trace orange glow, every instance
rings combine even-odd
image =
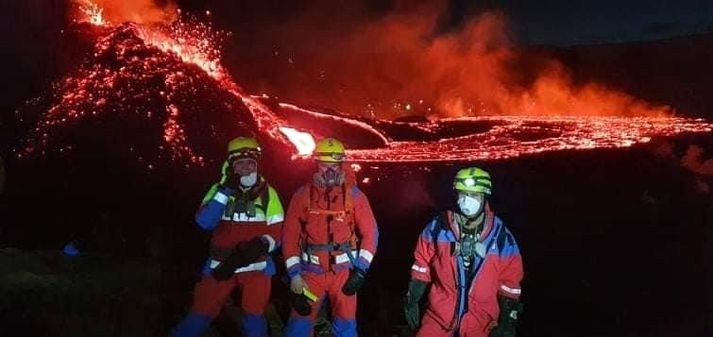
[[[313,22],[321,19],[319,10],[281,27],[285,35],[280,42],[283,50],[288,50],[295,66],[285,70],[276,81],[272,93],[299,102],[309,102],[351,114],[388,119],[416,115],[436,118],[505,115],[552,116],[672,116],[670,107],[653,104],[585,78],[573,78],[571,72],[559,61],[545,54],[517,48],[510,37],[506,15],[498,12],[484,13],[474,17],[457,30],[442,34],[438,25],[446,1],[430,1],[377,18],[336,24],[330,29],[312,29]],[[264,39],[276,39],[265,34]]]
[[[299,156],[308,156],[312,154],[316,146],[315,140],[309,133],[296,130],[292,128],[288,127],[279,127],[280,131],[287,137],[297,150]]]
[[[400,123],[322,114],[292,104],[278,103],[280,109],[363,130],[383,141],[379,147],[348,151],[349,162],[445,162],[504,159],[552,151],[627,147],[648,142],[654,137],[696,132],[711,132],[711,124],[701,120],[667,117],[668,108],[652,107],[641,101],[593,83],[575,86],[566,71],[556,63],[548,62],[527,86],[519,85],[504,68],[504,62],[512,59],[515,52],[503,46],[502,21],[498,16],[486,16],[468,30],[471,35],[489,38],[471,45],[472,37],[450,36],[423,43],[424,52],[406,49],[401,57],[407,77],[423,76],[400,95],[419,98],[415,100],[399,99],[393,109],[429,111],[428,100],[439,102],[433,113],[436,118],[429,122]],[[57,131],[104,114],[135,113],[146,119],[162,118],[162,140],[172,159],[184,159],[191,163],[202,164],[205,160],[191,145],[185,123],[199,123],[194,119],[183,120],[187,110],[186,98],[196,98],[196,90],[208,84],[221,95],[221,102],[233,100],[247,108],[258,133],[274,141],[294,145],[298,155],[308,156],[316,149],[311,130],[295,130],[257,96],[247,95],[221,64],[221,55],[217,47],[223,34],[215,31],[207,24],[184,18],[167,24],[150,25],[101,20],[108,29],[97,29],[93,53],[72,72],[54,84],[51,105],[34,130],[34,142],[28,145],[25,153],[38,150],[43,153]],[[396,141],[386,131],[390,125],[398,128],[410,128],[429,135],[433,141]],[[489,124],[488,129],[448,138],[448,122]],[[398,20],[389,22],[396,33],[381,38],[390,43],[400,43],[398,37],[419,33],[418,25],[409,26]],[[130,103],[142,97],[153,97],[162,110],[148,111]],[[385,95],[393,100],[393,92],[377,81],[366,90]],[[393,59],[385,58],[383,67],[402,67]],[[332,95],[336,103],[352,94],[344,90],[344,95]],[[699,163],[692,152],[696,167],[707,168],[710,163]],[[518,116],[496,114],[516,109]],[[368,77],[353,76],[356,86]],[[72,145],[60,145],[59,151],[71,151]],[[479,117],[461,117],[470,113]],[[423,64],[431,67],[424,73]],[[344,71],[348,73],[353,69],[345,66]],[[95,13],[103,13],[98,6]],[[368,31],[366,37],[374,38]]]

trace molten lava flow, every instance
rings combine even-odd
[[[218,139],[221,143],[239,128],[248,129],[282,145],[293,145],[298,155],[306,155],[314,151],[316,133],[341,138],[349,145],[360,143],[358,137],[373,138],[377,143],[361,143],[360,149],[349,151],[350,159],[357,162],[417,162],[489,160],[509,158],[548,151],[627,147],[648,141],[655,136],[669,136],[690,132],[711,132],[711,124],[700,120],[660,117],[482,117],[438,120],[430,122],[401,123],[318,112],[280,102],[269,106],[262,97],[246,94],[221,64],[219,49],[215,46],[226,36],[204,23],[185,18],[168,24],[150,25],[131,23],[116,24],[102,18],[102,9],[85,0],[86,8],[90,8],[79,21],[90,22],[104,27],[91,27],[96,37],[93,54],[75,70],[53,85],[53,94],[33,133],[30,145],[20,155],[39,149],[43,154],[48,148],[57,148],[61,152],[76,148],[68,139],[83,139],[81,133],[114,134],[128,139],[130,152],[150,168],[163,159],[179,160],[202,166],[208,146],[205,139]],[[585,102],[599,102],[601,98],[594,89],[587,99],[572,103],[568,95],[558,96],[557,81],[552,85],[546,81],[539,85],[540,96],[553,96],[550,101],[563,103],[565,107],[583,109],[588,115],[597,113]],[[284,120],[309,120],[319,132],[304,126],[292,125]],[[638,105],[631,103],[629,111]],[[158,154],[150,151],[157,147]]]
[[[302,132],[292,128],[286,127],[280,127],[280,131],[288,138],[297,149],[298,153],[296,154],[299,156],[307,156],[312,154],[316,146],[315,140],[310,134],[306,132]]]
[[[545,152],[567,150],[581,150],[630,147],[636,144],[647,143],[655,136],[672,136],[683,133],[712,132],[713,125],[703,121],[683,118],[651,117],[548,117],[502,116],[500,117],[484,117],[448,120],[444,120],[428,125],[420,125],[421,129],[436,128],[443,123],[456,121],[478,123],[487,122],[494,125],[487,131],[431,142],[408,141],[392,142],[386,148],[349,151],[350,159],[359,162],[446,162],[483,161],[505,159]]]

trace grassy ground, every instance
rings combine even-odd
[[[171,276],[168,271],[153,260],[138,258],[114,258],[106,256],[85,254],[77,257],[64,256],[58,251],[22,251],[10,248],[0,249],[0,325],[4,331],[16,332],[11,336],[56,337],[120,337],[167,336],[171,328],[186,312],[190,293],[182,286],[166,287],[166,283],[186,283]],[[210,337],[239,335],[239,308],[229,305],[205,336]],[[282,336],[286,311],[285,303],[277,302],[271,304],[266,314],[273,337]],[[331,336],[330,324],[322,314],[315,327],[316,336]]]
[[[56,252],[26,252],[10,249],[0,250],[0,314],[3,330],[18,332],[14,336],[151,336],[156,336],[162,306],[157,291],[159,269],[142,259],[135,259],[119,261],[108,257],[96,256],[68,257]]]

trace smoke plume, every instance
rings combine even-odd
[[[576,83],[566,68],[556,60],[542,55],[534,56],[517,49],[509,33],[507,18],[502,12],[485,12],[475,16],[461,26],[448,30],[443,29],[442,17],[446,7],[443,3],[422,5],[405,2],[377,15],[364,8],[353,5],[340,11],[318,0],[315,5],[281,21],[263,25],[263,29],[237,33],[242,43],[258,49],[267,46],[273,49],[266,62],[255,69],[253,62],[232,62],[238,72],[253,73],[252,89],[276,95],[301,103],[333,107],[349,113],[386,118],[395,118],[411,115],[442,117],[489,115],[529,115],[546,116],[561,115],[612,116],[658,116],[670,114],[670,108],[652,105],[599,83]],[[248,47],[240,50],[249,54]]]

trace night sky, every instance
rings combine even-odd
[[[516,35],[521,41],[531,44],[552,44],[563,45],[645,40],[708,32],[713,32],[713,1],[697,0],[664,1],[658,0],[629,0],[625,1],[609,0],[587,1],[555,0],[523,1],[513,0],[503,0],[499,2],[511,18]]]
[[[522,44],[570,45],[644,40],[665,38],[674,36],[713,32],[713,1],[697,0],[664,1],[660,0],[547,0],[530,1],[515,0],[450,0],[450,5],[454,12],[455,22],[460,17],[466,17],[481,8],[501,8],[511,20],[511,26],[515,37]],[[234,1],[236,10],[277,7],[287,11],[294,10],[297,6],[286,6],[284,2],[268,0],[257,6],[246,1]],[[224,0],[182,0],[183,6],[209,8],[227,2]],[[376,11],[395,5],[393,4],[414,1],[382,0],[367,0],[368,6]],[[301,3],[320,3],[324,1],[312,0]],[[348,3],[351,1],[329,1],[329,3]]]

